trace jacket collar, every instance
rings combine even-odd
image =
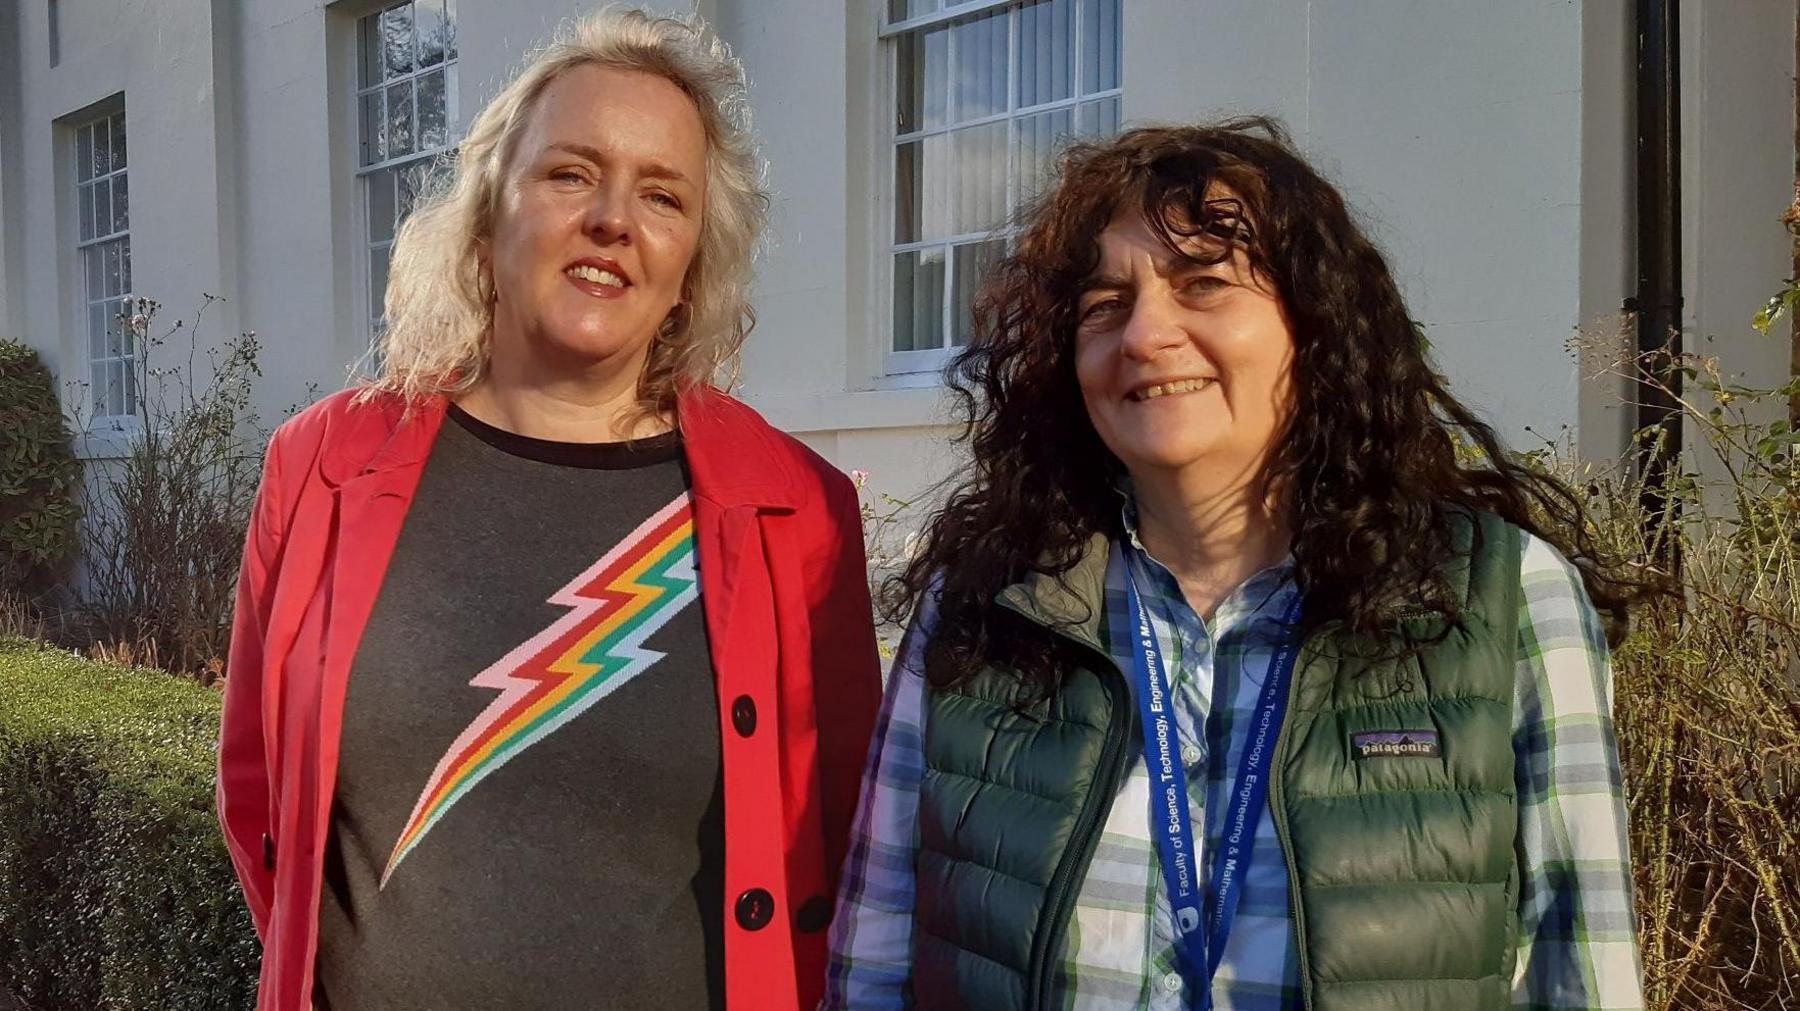
[[[791,511],[801,504],[802,484],[790,454],[782,451],[779,433],[749,407],[712,387],[694,387],[679,395],[677,410],[695,493],[723,508],[744,506]],[[404,471],[422,466],[445,419],[449,399],[435,395],[409,406],[398,397],[380,393],[365,400],[353,400],[338,416],[321,462],[321,471],[327,482],[338,487],[359,476]]]
[[[804,485],[792,452],[781,445],[782,435],[750,407],[709,385],[687,388],[678,398],[678,418],[696,495],[707,498],[722,508],[742,506],[791,511],[801,504]]]
[[[422,465],[443,422],[448,401],[441,395],[410,404],[397,396],[381,392],[367,396],[345,393],[346,407],[332,413],[320,463],[321,474],[329,485],[341,486],[360,476],[408,470]]]
[[[1106,578],[1111,554],[1111,540],[1105,533],[1096,533],[1091,537],[1074,566],[1059,577],[1033,571],[1023,579],[1001,590],[995,599],[998,603],[1045,627],[1070,637],[1106,656],[1108,651],[1104,612]]]

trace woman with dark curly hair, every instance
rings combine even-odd
[[[891,592],[893,610],[913,621],[887,689],[833,931],[826,1008],[1118,1008],[1348,1011],[1641,1008],[1622,790],[1610,711],[1609,641],[1623,632],[1628,604],[1652,587],[1603,555],[1575,494],[1508,459],[1492,430],[1448,392],[1380,254],[1354,223],[1340,195],[1299,157],[1276,125],[1258,118],[1202,127],[1143,129],[1073,151],[977,306],[977,340],[952,366],[974,459]]]

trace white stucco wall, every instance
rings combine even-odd
[[[50,67],[45,4],[18,5],[17,152],[9,152],[6,216],[7,242],[22,262],[7,265],[7,317],[65,380],[85,380],[85,315],[73,239],[77,231],[74,156],[68,121],[81,119],[122,94],[127,115],[133,279],[137,294],[155,294],[167,305],[162,323],[192,311],[203,292],[222,293],[224,224],[219,213],[221,153],[217,144],[218,110],[214,88],[213,5],[205,0],[121,0],[62,0],[61,62]],[[216,334],[233,325],[231,306],[212,312],[207,331]],[[186,354],[186,345],[178,340],[165,351]]]
[[[1683,43],[1683,246],[1686,349],[1717,356],[1724,374],[1746,384],[1766,388],[1781,385],[1789,375],[1790,333],[1787,320],[1762,337],[1749,326],[1753,314],[1792,272],[1790,239],[1779,219],[1794,198],[1795,4],[1782,0],[1746,0],[1742,4],[1684,4]],[[1765,423],[1785,416],[1786,401],[1768,401],[1756,416]]]
[[[1576,383],[1562,343],[1578,319],[1583,5],[1556,0],[1496,4],[1472,0],[1391,0],[1372,10],[1369,6],[1288,0],[1197,5],[1181,0],[1151,0],[1127,30],[1126,108],[1129,118],[1168,121],[1263,112],[1281,117],[1314,163],[1342,189],[1366,229],[1383,250],[1454,389],[1519,445],[1526,440],[1525,426],[1551,429],[1576,422]],[[1168,32],[1168,23],[1192,24],[1193,33]]]

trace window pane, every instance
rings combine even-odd
[[[1077,107],[1076,130],[1082,137],[1108,137],[1118,132],[1120,111],[1117,96],[1085,103]]]
[[[419,62],[420,68],[434,66],[443,62],[446,33],[446,26],[442,0],[416,0],[415,7]]]
[[[92,141],[93,127],[90,125],[77,128],[76,133],[77,152],[76,157],[78,173],[78,180],[84,182],[92,178]]]
[[[388,87],[386,94],[387,122],[387,156],[393,158],[413,152],[413,113],[412,96],[413,82],[403,81]]]
[[[389,246],[384,245],[371,248],[370,255],[370,291],[369,314],[371,319],[380,319],[384,314],[384,300],[388,274]]]
[[[124,221],[115,213],[118,206],[117,192],[124,183],[125,177],[122,173],[96,184],[95,201],[96,234],[105,234],[116,233],[124,230]]]
[[[382,70],[381,64],[382,50],[380,35],[380,14],[374,14],[358,19],[358,88],[372,87],[380,82]]]
[[[396,216],[394,169],[383,169],[372,173],[366,177],[368,200],[368,238],[370,242],[383,242],[391,239]]]
[[[952,337],[952,344],[959,347],[968,344],[973,334],[973,306],[981,284],[1005,253],[1005,240],[993,240],[954,247],[953,280],[956,330]]]
[[[443,146],[447,138],[447,127],[445,73],[441,70],[422,75],[418,80],[417,98],[419,125],[419,149],[426,150]]]
[[[127,176],[122,173],[114,178],[112,182],[112,219],[116,230],[125,232],[129,227],[128,192]]]
[[[387,85],[387,157],[396,158],[412,153],[412,81],[402,81],[396,85]]]
[[[94,237],[93,189],[92,185],[83,185],[78,187],[78,195],[77,200],[80,218],[80,238],[85,241]]]
[[[952,233],[952,195],[951,139],[949,135],[938,135],[925,138],[921,143],[924,161],[920,187],[921,239],[944,237]]]
[[[94,124],[93,139],[93,148],[91,176],[106,175],[110,170],[110,131],[106,121],[102,120]]]
[[[897,64],[898,102],[896,131],[899,135],[940,127],[945,123],[948,86],[948,29],[938,29],[905,35],[899,38]]]
[[[1008,168],[1007,157],[1007,125],[1004,121],[954,131],[954,162],[956,177],[956,214],[950,226],[951,234],[987,232],[1004,224],[1007,212],[1006,201]]]
[[[121,413],[128,416],[138,413],[139,392],[137,382],[137,369],[134,362],[127,360],[120,363]]]
[[[378,90],[361,98],[360,123],[361,131],[362,165],[377,164],[387,158],[384,91]]]
[[[895,243],[907,243],[917,241],[921,238],[922,209],[919,201],[921,185],[921,141],[897,144],[894,179],[895,195]]]
[[[1120,84],[1119,74],[1121,41],[1119,0],[1086,0],[1083,6],[1082,53],[1082,93],[1090,93],[1118,88]]]
[[[1015,145],[1014,170],[1018,205],[1023,206],[1033,200],[1050,180],[1054,166],[1054,158],[1062,140],[1071,130],[1072,119],[1070,110],[1066,108],[1021,118],[1018,122]]]
[[[458,54],[457,31],[457,0],[445,0],[445,12],[443,46],[446,60],[455,60]]]
[[[115,229],[112,222],[111,203],[111,179],[103,179],[93,184],[94,232],[96,236],[111,234]]]
[[[88,332],[90,343],[90,360],[106,357],[106,303],[94,302],[88,304]],[[97,264],[99,259],[95,258],[90,262]]]
[[[1073,13],[1074,0],[1050,0],[1020,10],[1018,58],[1019,107],[1027,107],[1069,98],[1073,96]]]
[[[120,323],[121,341],[121,356],[135,360],[138,355],[138,341],[137,336],[130,325],[130,317],[131,299],[121,299],[114,304]]]
[[[115,417],[125,415],[125,387],[127,371],[121,361],[111,361],[106,367],[106,378],[105,415]]]
[[[888,17],[890,22],[899,22],[934,12],[938,9],[938,0],[888,0]]]
[[[1001,11],[955,25],[951,28],[953,64],[952,85],[955,121],[965,121],[1006,112],[1008,107],[1007,64],[1008,40],[1007,13]]]
[[[423,167],[418,161],[395,169],[397,195],[396,202],[396,229],[399,222],[409,215],[414,205],[421,181],[420,176]]]
[[[127,167],[126,154],[126,120],[125,115],[122,111],[114,118],[111,139],[111,169],[115,171],[122,170]]]
[[[944,251],[939,248],[896,254],[894,266],[894,351],[905,351],[937,348],[943,345],[941,336],[944,282]]]
[[[411,4],[403,4],[381,13],[381,31],[384,53],[384,77],[391,78],[411,73],[413,67],[413,21]]]
[[[136,358],[138,351],[138,338],[130,323],[131,299],[122,299],[115,303],[115,307],[120,319],[121,343],[121,352],[123,356],[130,358]]]
[[[132,290],[131,244],[128,238],[119,240],[121,268],[120,294],[129,294]]]
[[[141,334],[129,325],[131,317],[129,315],[133,300],[127,299],[121,301],[120,311],[127,314],[122,323],[124,353],[133,359],[138,360],[141,353],[141,343],[145,335]]]
[[[84,299],[88,301],[98,300],[104,296],[104,261],[103,250],[98,247],[88,247],[81,252],[85,262],[86,284]]]
[[[106,357],[115,358],[122,356],[122,323],[119,316],[120,304],[119,300],[109,300],[103,303],[106,328]]]
[[[453,64],[446,67],[444,73],[446,137],[448,143],[454,144],[458,130],[457,66]]]
[[[121,278],[120,245],[115,242],[104,245],[104,283],[103,294],[107,297],[113,297],[122,293]]]
[[[917,141],[900,144],[896,149],[896,243],[906,243],[945,237],[953,233],[951,194],[951,136],[937,135]]]

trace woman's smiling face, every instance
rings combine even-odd
[[[1176,474],[1195,467],[1221,468],[1225,473],[1250,478],[1260,471],[1293,410],[1292,374],[1295,352],[1292,328],[1277,292],[1253,271],[1244,243],[1235,240],[1217,264],[1224,241],[1209,234],[1183,240],[1184,257],[1175,253],[1141,213],[1134,209],[1117,214],[1098,239],[1099,260],[1078,298],[1075,371],[1091,423],[1105,445],[1135,475],[1156,472]]]
[[[706,135],[696,106],[676,84],[653,74],[586,65],[562,73],[543,90],[508,161],[492,231],[484,243],[484,258],[492,272],[495,295],[494,355],[522,354],[563,362],[575,369],[605,361],[641,364],[660,326],[683,297],[688,270],[697,249],[705,197]]]

